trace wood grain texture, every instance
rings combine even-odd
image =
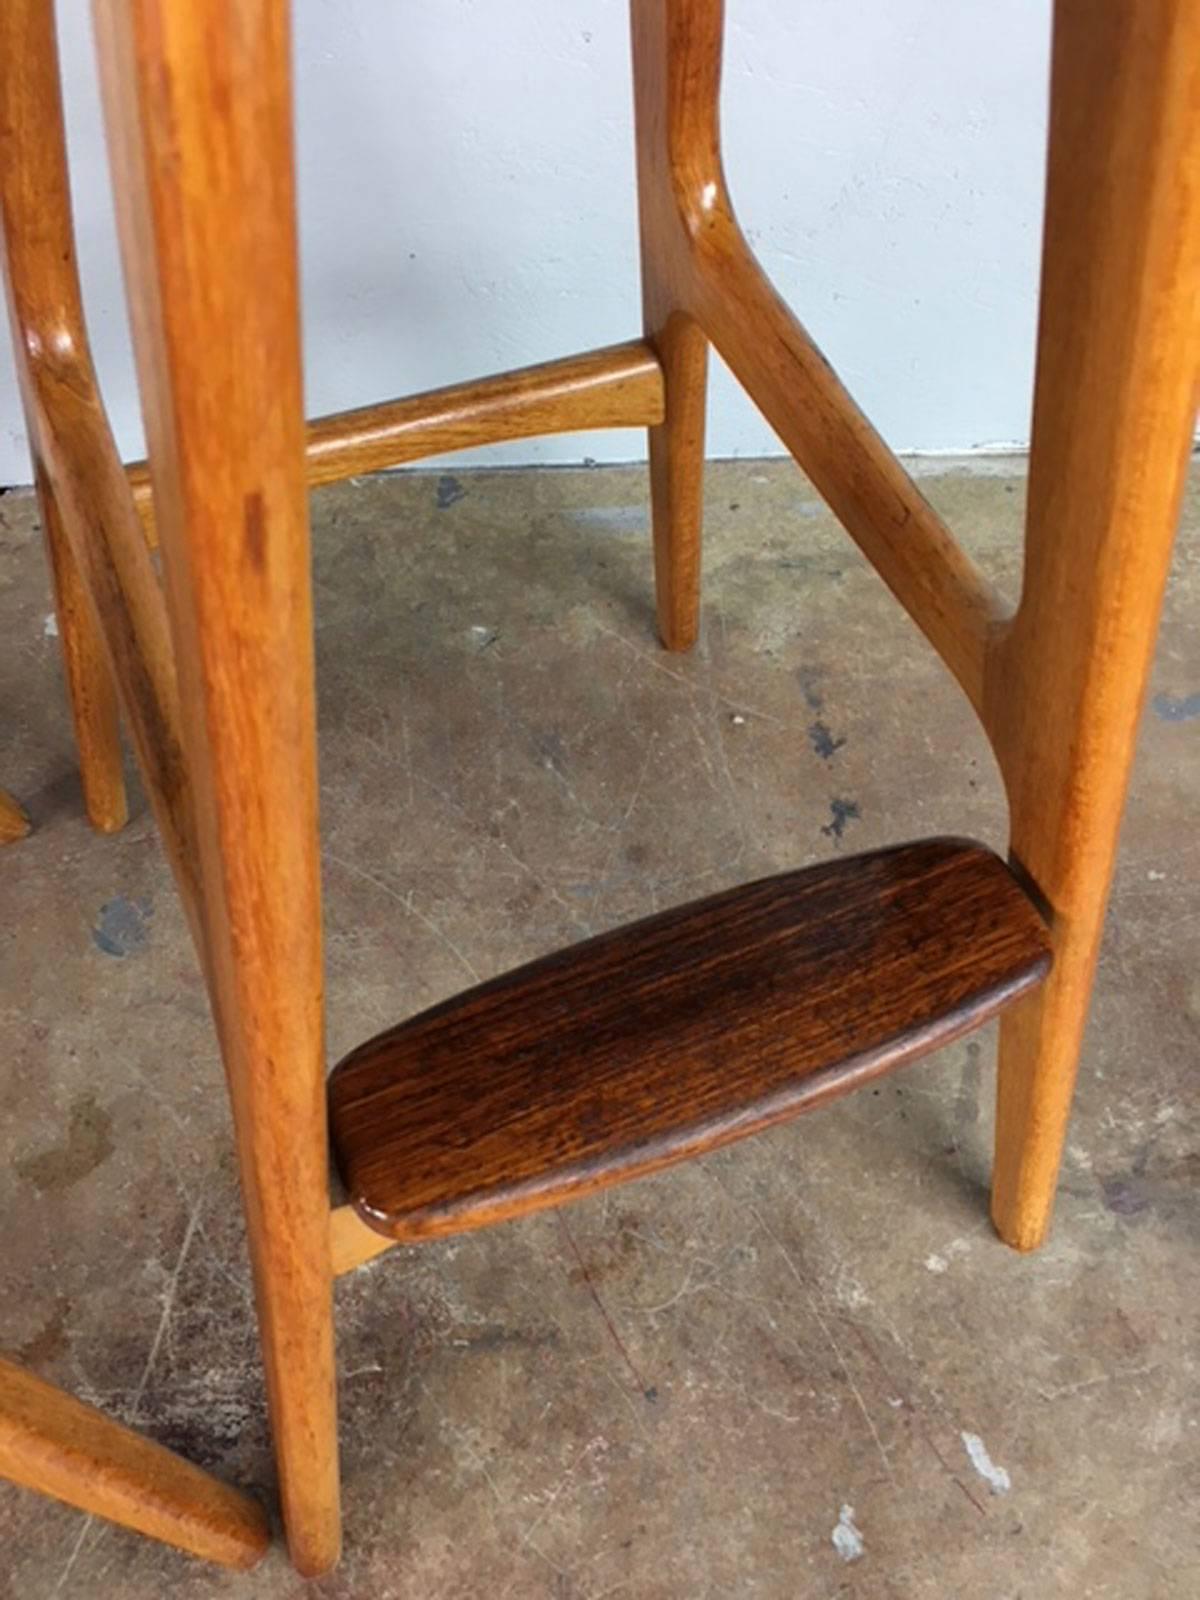
[[[657,36],[647,31],[645,7],[634,6],[632,15],[635,124],[643,326],[661,361],[665,391],[665,416],[649,432],[648,443],[658,631],[663,645],[670,650],[686,650],[694,644],[700,627],[703,493],[707,387],[708,343],[702,329],[687,312],[679,284],[675,202],[665,162],[667,150],[663,120],[667,99],[664,77],[667,64]]]
[[[0,789],[0,845],[9,844],[27,836],[31,828],[30,821],[24,811],[7,791]]]
[[[0,1476],[213,1562],[243,1570],[255,1566],[267,1549],[270,1535],[266,1515],[257,1503],[173,1453],[0,1357]]]
[[[94,676],[93,640],[103,644],[106,667],[115,683],[141,774],[202,957],[200,882],[190,790],[182,755],[177,681],[164,602],[100,398],[86,334],[74,246],[53,8],[42,0],[10,0],[0,7],[0,226],[4,247],[4,273],[24,406],[33,448],[45,525],[66,614],[80,619],[90,607],[92,632],[83,623],[63,634],[69,676],[77,669],[94,699],[83,709],[89,733],[80,750],[93,750],[100,765],[94,774],[110,821],[118,815],[115,770],[121,759],[104,687]]]
[[[10,327],[54,592],[55,612],[87,813],[94,827],[107,833],[121,828],[127,815],[115,685],[101,630],[50,484],[44,457],[48,441],[44,377],[51,368],[71,373],[78,389],[94,382],[84,328],[74,254],[52,7],[37,0],[14,0],[0,9],[0,243]]]
[[[723,0],[633,0],[644,250],[650,216],[655,278],[675,308],[698,322],[859,545],[946,661],[978,713],[996,751],[1010,800],[1012,856],[1051,916],[1056,957],[1054,977],[1002,1023],[993,1215],[1002,1238],[1023,1249],[1039,1244],[1048,1226],[1090,993],[1126,783],[1195,414],[1200,352],[1200,4],[1194,1],[1057,0],[1039,356],[1023,594],[1015,617],[958,546],[769,283],[737,223],[722,165],[718,112]]]
[[[680,232],[680,204],[673,161],[679,147],[669,121],[681,104],[694,105],[694,97],[674,83],[673,73],[682,64],[660,8],[634,0],[631,12],[641,282],[644,330],[658,351],[663,366],[667,406],[664,424],[651,430],[648,440],[659,638],[668,649],[685,650],[695,642],[700,628],[704,460],[709,339],[694,314],[697,310],[690,270],[692,242]],[[698,19],[702,33],[710,20],[701,14]]]
[[[839,519],[950,667],[977,709],[982,705],[984,659],[991,633],[1008,613],[999,595],[955,542],[950,532],[854,402],[820,351],[770,284],[737,222],[723,169],[718,114],[723,18],[723,0],[632,0],[644,261],[652,259],[653,311],[667,305],[698,323]],[[668,370],[669,415],[673,384]]]
[[[293,1562],[307,1576],[335,1563],[340,1542],[322,1017],[321,921],[317,840],[313,643],[294,206],[288,8],[284,0],[198,0],[167,7],[154,0],[97,0],[95,11],[110,154],[172,633],[177,649],[184,752],[195,805],[209,983],[230,1093],[283,1515]]]
[[[1036,911],[999,858],[969,841],[929,840],[762,880],[588,940],[459,996],[359,1047],[334,1070],[329,1088],[334,1151],[351,1201],[365,1222],[397,1239],[422,1239],[485,1225],[567,1200],[703,1152],[819,1105],[971,1029],[1043,977],[1049,964],[1047,934]]]
[[[306,435],[307,476],[310,487],[405,464],[426,457],[500,441],[578,430],[659,424],[664,416],[663,374],[655,351],[644,342],[634,341],[317,419],[308,424]],[[127,467],[131,487],[148,530],[153,528],[149,467],[140,461]]]
[[[660,641],[670,651],[686,651],[697,641],[700,627],[704,458],[707,396],[708,343],[698,323],[679,312],[655,315],[655,298],[646,290],[646,317],[662,362],[667,398],[664,422],[650,429],[648,443],[657,622]]]
[[[43,537],[51,572],[54,604],[69,705],[78,754],[85,809],[93,827],[104,834],[121,830],[128,818],[116,687],[103,636],[88,596],[44,467],[35,470]]]
[[[1128,778],[1196,417],[1200,348],[1200,4],[1195,0],[1144,0],[1134,7],[1115,0],[1058,0],[1055,11],[1043,272],[1023,595],[1014,623],[995,640],[986,665],[984,713],[1011,803],[1011,852],[1049,907],[1056,966],[1046,986],[1005,1018],[1001,1029],[993,1214],[1000,1236],[1022,1250],[1038,1246],[1049,1226]]]
[[[202,964],[207,960],[202,923],[202,887],[191,780],[183,752],[182,717],[172,638],[164,598],[125,479],[99,393],[71,372],[42,370],[37,378],[44,419],[44,463],[56,506],[106,650],[139,769]]]

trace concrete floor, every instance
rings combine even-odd
[[[338,1288],[346,1553],[338,1573],[307,1591],[334,1600],[741,1600],[970,1600],[1163,1600],[1200,1594],[1198,1047],[1200,1043],[1200,493],[1195,493],[1175,564],[1054,1234],[1040,1255],[1022,1259],[997,1243],[986,1220],[994,1039],[990,1032],[803,1122],[559,1213],[385,1257]],[[315,505],[330,1055],[479,977],[659,906],[784,867],[944,829],[1004,843],[1004,808],[989,751],[951,681],[792,467],[745,463],[710,468],[704,638],[691,658],[665,656],[653,640],[643,472],[630,470],[407,474],[321,492]],[[121,837],[97,838],[83,824],[31,500],[0,500],[0,779],[29,806],[37,833],[0,857],[5,1065],[0,1077],[0,1341],[36,1370],[270,1499],[271,1470],[222,1075],[183,921],[143,802]],[[295,1597],[307,1592],[276,1549],[255,1575],[234,1578],[0,1484],[0,1595],[42,1597]],[[1014,585],[1024,482],[1003,472],[929,476],[924,487],[988,569]]]

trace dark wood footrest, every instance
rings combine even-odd
[[[351,1199],[366,1223],[392,1238],[415,1240],[473,1228],[570,1199],[720,1145],[816,1106],[971,1030],[1044,977],[1050,965],[1048,933],[1036,909],[999,857],[970,841],[936,838],[783,874],[673,909],[563,950],[468,991],[376,1037],[342,1060],[329,1081],[334,1151]]]

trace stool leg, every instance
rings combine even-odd
[[[208,972],[232,1106],[284,1520],[293,1562],[307,1576],[329,1569],[340,1549],[323,1039],[313,651],[286,0],[96,0],[95,11],[118,212],[182,708],[184,754],[195,801]]]
[[[685,651],[695,643],[699,629],[702,521],[708,342],[698,323],[683,311],[678,281],[678,207],[672,195],[666,138],[663,124],[670,45],[655,8],[633,0],[633,41],[643,317],[645,336],[658,352],[665,378],[665,420],[649,430],[649,458],[658,624],[661,641],[670,650]]]
[[[43,533],[52,576],[55,612],[68,695],[76,741],[85,807],[92,826],[105,834],[121,829],[128,818],[116,692],[98,631],[45,473],[39,466],[35,476]]]
[[[132,1431],[7,1360],[0,1358],[0,1476],[205,1559],[242,1570],[255,1566],[268,1548],[270,1533],[266,1517],[257,1503],[162,1446]]]
[[[704,453],[708,342],[699,325],[680,311],[654,316],[652,299],[663,298],[652,289],[652,266],[643,253],[643,277],[647,287],[646,334],[663,362],[666,420],[648,430],[650,483],[658,628],[662,644],[671,651],[687,651],[697,640],[700,620]]]
[[[16,370],[20,383],[54,595],[55,612],[69,705],[73,721],[85,806],[92,825],[103,833],[117,831],[127,819],[116,691],[97,620],[90,604],[42,460],[40,387],[49,373],[90,371],[74,253],[52,9],[31,0],[8,0],[0,10],[0,272],[5,282]]]
[[[1016,618],[988,665],[985,708],[1011,801],[1011,854],[1047,903],[1056,961],[1048,984],[1005,1017],[1001,1030],[993,1217],[1001,1237],[1020,1250],[1038,1246],[1049,1225],[1144,686],[1149,668],[1195,417],[1200,350],[1200,6],[1157,0],[1131,8],[1112,0],[1059,0],[1056,5],[1041,315],[1023,598]]]

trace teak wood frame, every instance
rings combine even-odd
[[[301,397],[286,0],[94,0],[121,230],[149,446],[149,470],[120,466],[89,357],[75,267],[50,0],[8,0],[0,12],[0,180],[10,305],[89,815],[104,830],[124,820],[116,709],[119,701],[188,913],[213,1004],[233,1110],[285,1521],[295,1565],[308,1574],[327,1569],[339,1549],[331,1279],[389,1246],[344,1208],[330,1209],[326,1161],[307,485],[487,439],[596,424],[649,425],[659,631],[667,648],[687,649],[698,628],[706,349],[711,340],[960,683],[992,741],[1008,793],[1012,859],[1047,913],[1056,957],[1052,977],[1002,1022],[992,1214],[1001,1237],[1020,1250],[1036,1247],[1048,1227],[1132,751],[1189,449],[1200,357],[1200,0],[1056,0],[1044,257],[1023,591],[1012,615],[957,544],[766,279],[735,220],[722,168],[717,117],[723,0],[632,0],[645,341],[312,424],[305,436]],[[152,566],[138,508],[161,537],[165,596]]]

